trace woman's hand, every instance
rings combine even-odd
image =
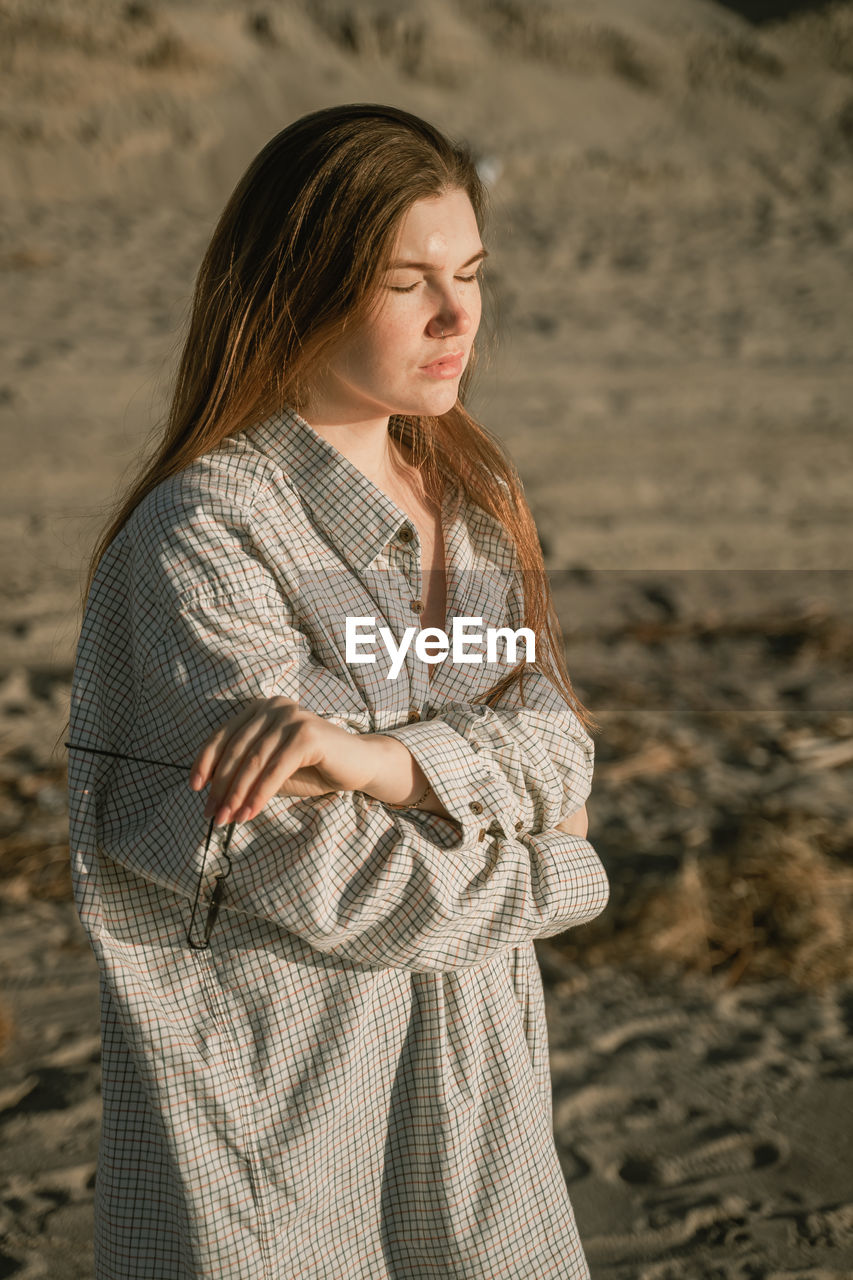
[[[376,766],[361,735],[353,735],[302,707],[298,702],[282,696],[255,700],[206,738],[192,766],[190,786],[199,791],[210,781],[211,789],[204,813],[219,823],[247,821],[256,815],[273,795],[316,796],[339,790],[361,790],[372,781],[371,765]]]
[[[580,836],[586,840],[588,828],[588,819],[586,805],[584,804],[582,808],[569,815],[556,824],[556,829],[566,833]]]

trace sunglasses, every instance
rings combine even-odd
[[[220,854],[227,864],[226,869],[216,873],[214,886],[207,902],[207,912],[201,931],[201,941],[198,936],[197,917],[202,896],[205,868],[216,822],[212,818],[208,828],[199,877],[186,937],[187,945],[194,950],[208,949],[210,937],[218,915],[224,892],[224,885],[232,869],[232,861],[228,853],[236,823],[229,823]],[[74,750],[91,754],[182,770],[187,775],[191,766],[129,755],[66,742],[65,747],[69,750]]]

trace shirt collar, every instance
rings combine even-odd
[[[411,525],[411,518],[291,407],[286,406],[273,416],[250,430],[252,440],[260,451],[280,465],[317,521],[318,525],[346,560],[359,571],[365,569],[399,532],[403,525]],[[443,499],[446,516],[461,495],[459,485],[448,478]]]

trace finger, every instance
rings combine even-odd
[[[214,805],[224,801],[232,787],[237,773],[246,754],[253,749],[260,737],[278,723],[279,716],[265,699],[248,709],[247,713],[232,724],[230,735],[222,747],[210,778],[210,800]]]
[[[211,818],[216,811],[218,821],[227,820],[221,815],[234,809],[233,800],[237,791],[242,796],[248,784],[265,764],[276,744],[274,738],[268,737],[268,727],[263,720],[256,718],[229,739],[222,751],[211,778],[210,790],[205,810],[205,815]]]
[[[197,754],[190,771],[190,785],[195,790],[201,790],[208,783],[225,746],[232,735],[250,718],[256,713],[254,706],[249,706],[237,713],[211,733],[203,743]]]
[[[256,706],[252,719],[233,735],[222,752],[211,780],[211,800],[215,803],[222,803],[227,799],[233,813],[235,798],[238,802],[245,793],[245,779],[265,766],[272,750],[279,744],[289,741],[298,726],[293,717],[293,709],[299,705],[291,700],[284,706],[278,705],[281,699],[269,699]],[[254,752],[262,734],[273,734],[259,757],[247,762],[248,773],[238,778],[247,753]],[[254,782],[254,775],[249,781]]]
[[[231,820],[237,822],[245,822],[256,816],[268,801],[279,792],[286,782],[303,764],[304,751],[296,741],[281,745],[273,754],[255,778],[253,785],[244,791],[240,804],[233,807]]]
[[[223,726],[212,734],[203,744],[193,762],[190,773],[190,785],[193,790],[202,790],[207,784],[224,745],[228,737],[228,730]]]

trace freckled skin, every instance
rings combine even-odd
[[[407,260],[432,264],[436,270],[396,268],[382,284],[371,317],[365,325],[337,345],[322,379],[317,381],[306,414],[310,421],[339,424],[386,418],[393,414],[438,415],[447,412],[456,403],[459,378],[437,379],[423,373],[422,366],[449,352],[463,351],[463,371],[480,323],[482,309],[479,282],[475,277],[482,264],[463,265],[483,247],[472,206],[465,192],[456,190],[437,198],[417,201],[406,214],[399,230],[392,261]],[[395,291],[413,285],[410,292]]]

